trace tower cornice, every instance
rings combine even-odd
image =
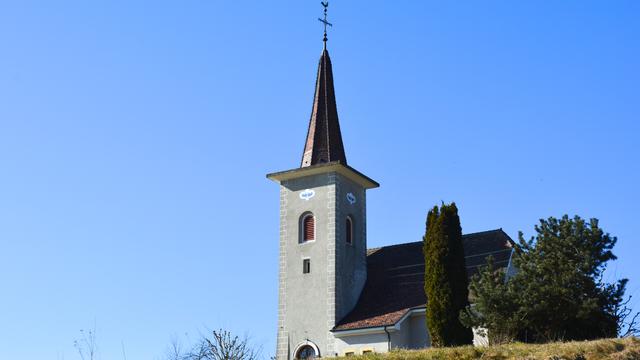
[[[328,173],[337,173],[344,176],[359,185],[366,189],[372,189],[381,186],[377,182],[351,167],[338,161],[320,164],[268,174],[266,177],[271,180],[280,183],[284,181],[296,179],[304,177]]]

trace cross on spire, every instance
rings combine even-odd
[[[327,21],[327,15],[329,3],[328,1],[322,1],[321,4],[324,8],[324,19],[320,18],[317,19],[324,24],[324,36],[323,40],[324,44],[324,49],[326,49],[326,44],[328,39],[327,36],[327,26],[332,27],[331,23]]]

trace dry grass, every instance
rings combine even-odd
[[[351,359],[370,360],[469,360],[475,359],[492,360],[601,360],[605,359],[624,360],[640,360],[640,339],[634,338],[626,338],[624,339],[609,339],[581,342],[555,343],[536,345],[517,343],[499,346],[483,347],[474,347],[470,346],[453,348],[417,350],[397,350],[387,354],[375,354],[360,356]]]

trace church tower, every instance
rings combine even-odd
[[[295,169],[270,174],[266,177],[280,184],[280,244],[279,267],[279,297],[277,347],[276,359],[281,360],[336,356],[335,341],[332,330],[356,305],[367,278],[366,255],[366,190],[378,187],[377,183],[348,165],[339,124],[333,81],[332,65],[326,46],[326,35],[325,31],[325,45],[319,61],[312,112],[300,167]]]

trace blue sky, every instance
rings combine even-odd
[[[208,328],[224,327],[252,337],[270,355],[275,347],[277,296],[278,187],[264,178],[266,173],[293,168],[299,163],[310,113],[317,62],[322,46],[320,1],[55,1],[7,0],[0,6],[0,359],[77,359],[72,342],[95,322],[102,359],[122,359],[123,345],[128,359],[159,359],[173,337],[193,339]],[[368,238],[370,247],[420,240],[427,210],[441,201],[457,201],[465,233],[502,227],[514,239],[520,229],[529,237],[538,218],[568,214],[599,218],[604,229],[620,238],[607,278],[630,277],[629,293],[640,296],[637,231],[640,208],[640,152],[637,138],[640,133],[640,21],[640,4],[636,1],[397,1],[334,1],[330,9],[330,43],[342,130],[350,164],[382,184],[368,198]]]

